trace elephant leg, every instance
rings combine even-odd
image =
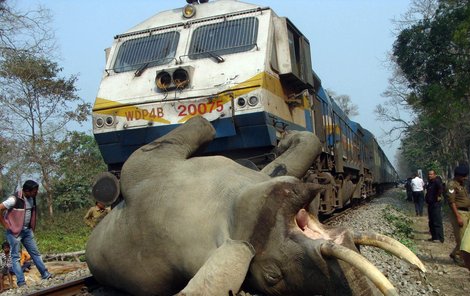
[[[173,130],[167,134],[142,147],[140,150],[145,153],[150,154],[164,154],[166,158],[170,157],[175,158],[187,159],[197,151],[202,146],[213,140],[215,136],[215,130],[211,123],[201,116],[197,116],[190,119],[182,125]]]
[[[251,260],[255,253],[253,247],[248,242],[242,241],[228,240],[216,250],[199,270],[184,289],[177,294],[178,296],[189,295],[202,295],[206,296],[219,295],[229,295],[230,290],[234,295],[238,292],[246,276]]]
[[[272,177],[283,175],[293,176],[299,178],[303,177],[313,162],[321,152],[321,144],[319,139],[311,132],[304,132],[292,131],[282,139],[275,151],[281,155],[262,169],[262,172]]]
[[[121,188],[124,198],[126,197],[126,188],[130,188],[135,184],[135,180],[143,180],[148,178],[148,173],[154,171],[156,167],[174,166],[174,161],[181,160],[185,160],[193,155],[202,146],[212,141],[215,136],[215,129],[209,121],[200,116],[197,116],[190,119],[185,123],[164,136],[159,138],[135,151],[124,164],[121,173]],[[171,164],[166,163],[171,162]]]

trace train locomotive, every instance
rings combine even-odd
[[[170,131],[194,116],[200,115],[209,120],[216,129],[216,137],[201,154],[208,155],[223,155],[246,165],[262,167],[276,158],[275,148],[280,139],[291,130],[309,131],[315,133],[322,143],[322,153],[304,178],[306,182],[313,182],[333,184],[330,190],[322,195],[315,207],[315,212],[330,213],[353,201],[373,195],[398,179],[398,175],[371,133],[359,124],[350,120],[323,88],[320,78],[312,69],[309,41],[288,18],[278,16],[271,8],[232,0],[196,1],[188,0],[184,7],[159,13],[114,38],[112,46],[106,50],[106,65],[93,110],[93,133],[109,171],[118,178],[121,167],[133,151]],[[104,190],[94,189],[95,196]]]

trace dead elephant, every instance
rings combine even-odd
[[[121,176],[121,190],[124,200],[95,228],[88,241],[86,252],[87,263],[92,273],[99,282],[136,295],[222,295],[236,294],[240,290],[268,295],[376,295],[379,289],[385,295],[397,295],[396,291],[387,279],[357,251],[356,244],[375,245],[403,258],[424,270],[424,266],[414,254],[398,242],[378,234],[361,234],[342,228],[333,228],[322,225],[315,217],[307,212],[308,205],[317,194],[324,189],[321,185],[301,183],[298,178],[304,174],[320,150],[318,140],[309,132],[295,133],[286,140],[285,151],[275,162],[258,173],[222,156],[191,157],[199,148],[213,139],[216,134],[211,124],[201,117],[195,117],[165,136],[137,150],[124,165]],[[281,169],[291,176],[270,177]]]

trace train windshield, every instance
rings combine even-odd
[[[196,29],[193,34],[189,51],[189,57],[192,59],[206,58],[214,55],[221,55],[246,51],[250,50],[256,45],[258,28],[258,19],[254,17],[233,20],[202,26]]]
[[[145,67],[150,67],[169,63],[174,58],[179,38],[179,32],[173,31],[139,38],[128,40],[122,43],[119,49],[118,54],[113,69],[116,72],[120,72],[133,71]]]

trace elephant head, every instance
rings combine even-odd
[[[245,191],[246,196],[235,219],[241,221],[232,238],[248,241],[255,251],[254,258],[251,260],[242,290],[269,295],[376,295],[377,289],[385,295],[397,295],[396,290],[383,274],[360,254],[357,246],[364,245],[377,246],[403,259],[425,272],[425,267],[411,251],[396,240],[379,234],[358,232],[341,227],[332,227],[321,224],[316,217],[307,211],[308,205],[326,186],[316,184],[307,184],[286,178],[280,182],[275,179]],[[249,217],[244,214],[251,213]]]

